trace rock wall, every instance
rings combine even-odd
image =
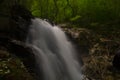
[[[5,51],[7,51],[10,56],[13,57],[17,57],[24,65],[30,73],[35,73],[36,69],[35,66],[35,62],[34,53],[33,55],[31,47],[26,45],[25,43],[29,28],[29,26],[31,23],[31,19],[33,19],[34,18],[29,10],[28,10],[23,6],[16,4],[17,5],[12,5],[8,7],[4,8],[5,9],[7,10],[1,10],[0,15],[1,13],[0,20],[0,50],[4,52]],[[3,53],[1,51],[0,53],[0,60],[2,60],[1,54]],[[0,4],[0,6],[4,6],[2,5]],[[27,79],[23,79],[21,80],[25,80]],[[15,79],[10,79],[13,80]],[[1,79],[1,75],[0,77]]]
[[[8,7],[4,8],[5,9],[7,10],[2,10],[0,13],[0,35],[3,36],[1,35],[5,36],[10,37],[10,38],[22,41],[25,41],[26,37],[29,27],[29,26],[31,23],[31,19],[34,18],[29,10],[28,11],[25,7],[18,4],[14,4],[16,5],[12,5]],[[2,8],[2,5],[1,6]]]

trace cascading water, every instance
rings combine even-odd
[[[82,78],[82,77],[79,64],[76,59],[75,56],[75,51],[71,44],[67,39],[63,31],[57,27],[55,26],[50,25],[49,23],[43,20],[36,18],[37,19],[32,19],[32,25],[30,25],[30,28],[27,40],[27,43],[32,45],[32,47],[33,47],[36,60],[36,63],[38,67],[38,71],[42,69],[44,80],[81,80]]]

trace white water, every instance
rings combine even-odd
[[[47,22],[43,20],[37,18],[32,20],[32,25],[30,27],[29,34],[27,39],[27,43],[32,45],[33,49],[34,47],[34,52],[36,59],[37,66],[39,67],[38,72],[40,68],[41,71],[42,69],[44,80],[82,80],[82,76],[80,71],[80,67],[75,57],[75,51],[71,44],[67,39],[63,31],[57,27],[55,25],[54,27]]]

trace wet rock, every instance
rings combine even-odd
[[[79,59],[81,63],[81,57],[84,56],[88,55],[89,54],[89,50],[91,43],[90,45],[90,41],[93,39],[91,39],[92,35],[89,30],[82,28],[62,28],[67,35],[69,39],[74,45],[74,46],[78,52],[77,57],[78,55],[78,59]]]
[[[89,49],[91,44],[90,43],[91,39],[93,36],[89,30],[82,28],[66,28],[68,27],[64,28],[66,27],[61,27],[68,37],[68,39],[73,43],[72,46],[73,44],[77,52],[77,55],[76,53],[79,62],[81,65],[82,67],[84,64],[83,59],[84,57],[89,55]]]

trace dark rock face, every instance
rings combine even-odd
[[[116,51],[116,56],[115,54],[112,64],[113,62],[113,67],[114,67],[119,70],[120,70],[120,49],[117,53]]]
[[[37,69],[35,65],[35,58],[32,50],[31,47],[26,45],[25,43],[26,39],[29,29],[29,27],[31,23],[31,19],[33,19],[34,18],[29,10],[28,10],[24,7],[20,5],[15,5],[11,6],[11,7],[9,11],[10,11],[9,15],[10,14],[6,19],[6,17],[2,17],[2,19],[0,16],[0,21],[2,21],[5,23],[3,25],[2,22],[0,24],[0,48],[1,50],[9,52],[12,55],[14,55],[18,57],[23,63],[30,73],[33,73],[38,74],[36,73]]]
[[[13,20],[18,21],[20,17],[21,18],[25,20],[30,22],[30,19],[34,18],[30,11],[25,8],[24,6],[18,5],[13,5],[11,9],[11,16]]]
[[[11,14],[6,18],[7,17],[0,18],[2,21],[3,19],[5,23],[6,22],[4,26],[2,25],[0,25],[0,46],[4,47],[6,49],[11,53],[16,55],[18,57],[24,61],[22,62],[26,65],[24,66],[28,66],[28,64],[30,68],[32,66],[35,64],[31,64],[36,62],[34,62],[34,56],[32,52],[32,49],[31,49],[27,47],[26,46],[24,43],[26,39],[28,33],[29,27],[29,26],[31,23],[31,19],[33,19],[34,18],[29,10],[28,10],[24,7],[20,5],[16,4],[16,5],[11,6],[9,12],[10,10],[9,14]],[[31,60],[30,62],[32,62],[30,65],[29,62],[29,60]],[[27,58],[25,61],[24,58]],[[15,41],[17,42],[13,42],[13,40]]]
[[[11,38],[12,39],[23,41],[27,40],[26,39],[27,34],[28,32],[29,26],[31,23],[31,19],[32,19],[34,18],[30,11],[25,8],[25,7],[18,4],[10,6],[10,8],[8,8],[7,12],[4,11],[0,13],[4,14],[8,13],[7,14],[6,16],[1,15],[0,18],[0,36],[3,35],[1,36],[6,36]]]
[[[29,10],[28,10],[24,7],[20,5],[13,5],[10,11],[11,11],[11,16],[10,20],[11,18],[10,23],[10,28],[12,28],[11,32],[10,32],[12,37],[18,40],[25,41],[26,39],[27,34],[28,32],[29,26],[31,23],[31,19],[33,19],[34,18]]]

